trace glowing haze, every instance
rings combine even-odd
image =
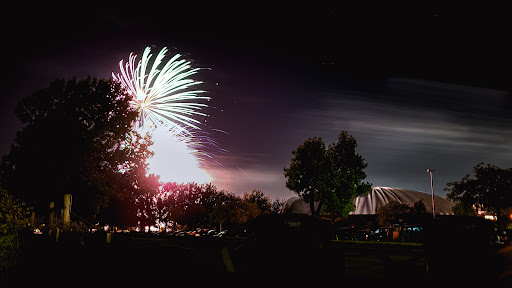
[[[191,147],[189,140],[186,136],[174,134],[165,127],[159,126],[153,129],[147,127],[142,130],[142,134],[151,133],[153,144],[150,149],[154,152],[154,156],[148,160],[149,173],[154,173],[160,176],[160,181],[167,182],[175,181],[178,182],[189,182],[206,183],[211,181],[210,177],[201,167],[197,154],[201,152]]]
[[[208,105],[200,102],[211,99],[206,96],[198,96],[206,91],[190,89],[203,82],[194,80],[189,77],[196,74],[199,68],[191,68],[189,61],[181,59],[179,54],[174,55],[165,65],[161,65],[167,51],[165,47],[161,50],[153,61],[150,47],[146,47],[140,61],[136,64],[137,56],[131,53],[128,62],[119,61],[120,73],[116,74],[112,73],[113,79],[119,82],[133,97],[131,104],[139,113],[138,123],[133,127],[143,135],[149,133],[154,143],[150,148],[155,154],[148,161],[149,172],[160,176],[160,180],[164,182],[174,181],[179,182],[196,182],[201,183],[210,182],[210,177],[201,167],[201,157],[206,154],[199,149],[202,145],[198,142],[201,138],[195,136],[200,129],[201,121],[197,119],[208,115],[199,111]]]

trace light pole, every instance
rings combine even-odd
[[[430,173],[431,183],[432,202],[432,207],[433,219],[435,219],[435,212],[434,195],[433,182],[433,178],[432,174],[434,171],[434,169],[426,169],[427,173]]]

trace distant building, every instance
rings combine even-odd
[[[425,206],[427,211],[431,213],[432,209],[432,199],[430,194],[407,189],[387,187],[374,187],[368,195],[358,197],[354,200],[355,210],[349,214],[354,215],[368,215],[375,214],[378,209],[391,201],[397,201],[402,204],[406,204],[412,207],[416,201],[421,200]],[[285,202],[284,208],[288,213],[311,214],[308,204],[298,197],[292,197]],[[434,195],[435,207],[436,214],[445,215],[453,215],[452,209],[455,203],[445,198]]]
[[[422,201],[426,208],[427,212],[432,212],[432,198],[431,194],[407,189],[387,187],[376,187],[366,196],[357,197],[354,202],[355,210],[351,214],[359,215],[364,214],[375,214],[378,209],[391,201],[397,201],[402,204],[406,204],[412,207],[415,202]],[[452,209],[455,203],[445,198],[434,195],[435,214],[446,215],[453,215]]]

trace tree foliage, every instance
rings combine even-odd
[[[190,228],[197,227],[213,227],[217,225],[238,229],[245,224],[263,213],[279,213],[273,209],[282,206],[282,202],[277,199],[273,202],[260,190],[254,190],[250,193],[246,193],[241,197],[224,190],[219,191],[215,185],[211,184],[186,183],[180,184],[173,182],[163,183],[159,189],[152,192],[140,195],[136,200],[137,218],[141,226],[152,225],[156,223],[171,223],[175,224],[186,225]]]
[[[446,197],[456,203],[455,213],[467,215],[474,215],[475,210],[473,207],[482,209],[496,214],[498,218],[498,222],[502,223],[503,219],[503,212],[508,208],[512,207],[512,194],[510,190],[512,186],[512,168],[503,169],[490,164],[479,163],[474,168],[473,177],[469,174],[465,175],[460,181],[448,183],[445,190],[450,192]]]
[[[254,203],[260,211],[265,212],[270,212],[272,207],[272,204],[270,198],[264,194],[261,190],[257,189],[256,189],[249,193],[245,192],[242,199],[244,201],[247,203]]]
[[[425,204],[420,200],[416,201],[411,208],[408,204],[403,204],[397,201],[391,201],[377,210],[377,222],[382,226],[388,226],[399,223],[401,219],[407,218],[408,216],[415,215],[426,215],[427,213]]]
[[[352,198],[366,194],[371,190],[371,184],[363,181],[366,177],[364,170],[367,166],[362,156],[355,152],[357,145],[356,139],[343,130],[338,137],[338,142],[330,144],[327,149],[321,138],[310,138],[292,152],[293,156],[289,168],[284,168],[284,174],[287,179],[286,187],[293,191],[307,203],[309,203],[312,214],[319,215],[324,205],[327,212],[346,216],[353,209]],[[319,203],[315,210],[315,202]]]
[[[0,272],[9,268],[15,264],[19,251],[19,243],[18,238],[20,230],[28,224],[28,218],[29,210],[24,204],[17,200],[5,190],[0,189]]]
[[[23,99],[16,107],[16,116],[25,125],[17,134],[9,153],[2,158],[0,173],[0,183],[13,194],[34,206],[38,210],[45,213],[50,201],[60,202],[64,193],[73,194],[73,211],[85,217],[93,217],[103,208],[107,206],[112,196],[133,195],[144,185],[146,170],[145,159],[151,155],[147,148],[151,143],[149,138],[143,138],[131,129],[133,121],[137,118],[137,112],[130,108],[130,96],[124,93],[119,85],[110,81],[88,78],[80,81],[73,79],[68,81],[58,80],[52,82],[48,88],[42,89]]]

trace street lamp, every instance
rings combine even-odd
[[[433,180],[432,174],[434,171],[434,169],[426,169],[427,173],[430,173],[431,183],[432,202],[432,207],[433,219],[435,219],[435,210],[434,197]]]

